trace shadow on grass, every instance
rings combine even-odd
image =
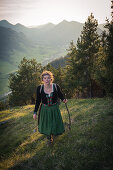
[[[21,116],[17,118],[12,118],[8,119],[8,122],[7,123],[0,126],[0,157],[7,155],[6,156],[6,157],[16,150],[18,146],[20,146],[23,142],[24,141],[28,139],[30,139],[28,138],[34,134],[33,130],[36,128],[36,123],[34,123],[32,116],[31,114],[30,117],[27,113],[25,116]]]

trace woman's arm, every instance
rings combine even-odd
[[[41,102],[41,95],[40,90],[41,86],[38,86],[37,89],[36,96],[36,100],[35,105],[34,114],[37,114],[38,109]]]
[[[57,93],[59,98],[63,101],[65,99],[63,94],[61,90],[59,85],[55,85],[57,86]]]
[[[65,98],[61,90],[59,85],[57,85],[57,89],[58,97],[65,103],[67,103],[68,100],[66,99]]]

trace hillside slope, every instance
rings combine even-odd
[[[1,27],[0,28],[0,59],[4,60],[9,61],[9,57],[12,55],[14,50],[25,52],[27,49],[28,48],[32,47],[32,44],[22,32],[20,33],[17,32],[9,28]]]
[[[111,170],[113,166],[113,160],[112,162],[113,154],[113,100],[104,98],[98,99],[79,99],[78,100],[72,99],[68,101],[68,107],[70,111],[72,124],[70,132],[68,129],[68,116],[65,108],[63,102],[60,106],[66,131],[63,135],[59,136],[55,139],[55,143],[50,147],[47,147],[46,142],[46,136],[42,135],[37,132],[33,132],[36,127],[37,122],[33,120],[32,116],[34,107],[34,105],[30,105],[22,107],[16,107],[12,109],[0,112],[0,123],[6,121],[6,123],[0,126],[0,149],[1,153],[0,169],[2,170],[6,169],[17,170],[19,169],[24,170],[61,170],[65,169],[66,170]]]

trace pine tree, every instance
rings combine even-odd
[[[38,64],[35,59],[29,60],[28,60],[25,58],[23,58],[23,59],[18,67],[18,71],[15,73],[10,75],[9,80],[9,88],[10,88],[12,92],[9,99],[10,100],[10,104],[15,105],[23,105],[30,104],[34,103],[35,99],[36,91],[37,84],[38,86],[40,83],[40,75],[42,71],[42,67],[41,64]]]
[[[93,96],[92,89],[92,82],[94,75],[94,69],[95,71],[94,65],[98,52],[100,43],[99,38],[97,31],[98,22],[97,21],[94,17],[92,13],[88,18],[86,22],[85,23],[85,27],[84,25],[83,30],[81,33],[80,38],[78,38],[77,45],[76,45],[77,47],[72,49],[71,54],[71,56],[69,53],[70,59],[70,60],[68,63],[68,68],[69,66],[68,72],[68,74],[70,70],[72,73],[71,78],[72,76],[73,82],[75,81],[75,83],[73,83],[73,85],[75,84],[75,87],[81,89],[81,91],[85,91],[89,92],[89,96],[91,97]],[[71,50],[71,49],[72,48],[68,49]]]
[[[107,43],[106,46],[107,44],[106,55],[106,63],[107,73],[108,87],[109,90],[108,91],[109,94],[113,96],[113,23],[111,20],[111,23],[109,22],[108,21],[105,27],[108,29],[108,34],[106,34],[106,39]]]
[[[106,83],[105,84],[107,75],[106,62],[106,34],[104,30],[103,33],[101,35],[100,41],[100,45],[98,53],[98,57],[97,57],[95,62],[94,65],[95,63],[94,69],[95,67],[95,73],[94,78],[96,82],[101,88],[103,92],[103,95],[105,95]]]
[[[105,26],[105,27],[107,30],[108,31],[103,31],[101,39],[101,44],[96,62],[97,67],[95,77],[96,80],[101,86],[104,90],[105,94],[108,96],[113,96],[113,22],[109,22],[107,19],[107,22]]]
[[[107,19],[107,22],[105,26],[105,29],[106,27],[108,31],[106,32],[104,32],[105,44],[104,52],[105,54],[105,70],[106,68],[105,73],[103,77],[104,81],[104,83],[103,81],[105,92],[106,90],[107,95],[113,96],[113,21],[109,22]]]
[[[76,47],[73,41],[71,41],[70,44],[68,51],[67,58],[67,63],[65,68],[66,72],[65,81],[65,86],[67,90],[66,89],[66,93],[69,98],[74,96],[75,92],[75,89],[78,88],[79,88],[78,85],[77,77],[79,72],[78,71],[78,67],[79,67],[78,63],[76,59],[76,54],[77,50],[76,52]]]

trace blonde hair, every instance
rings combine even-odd
[[[46,70],[42,72],[41,77],[42,82],[43,82],[43,78],[45,75],[49,75],[51,79],[51,83],[52,82],[54,81],[54,77],[52,72],[48,71],[47,72]]]

